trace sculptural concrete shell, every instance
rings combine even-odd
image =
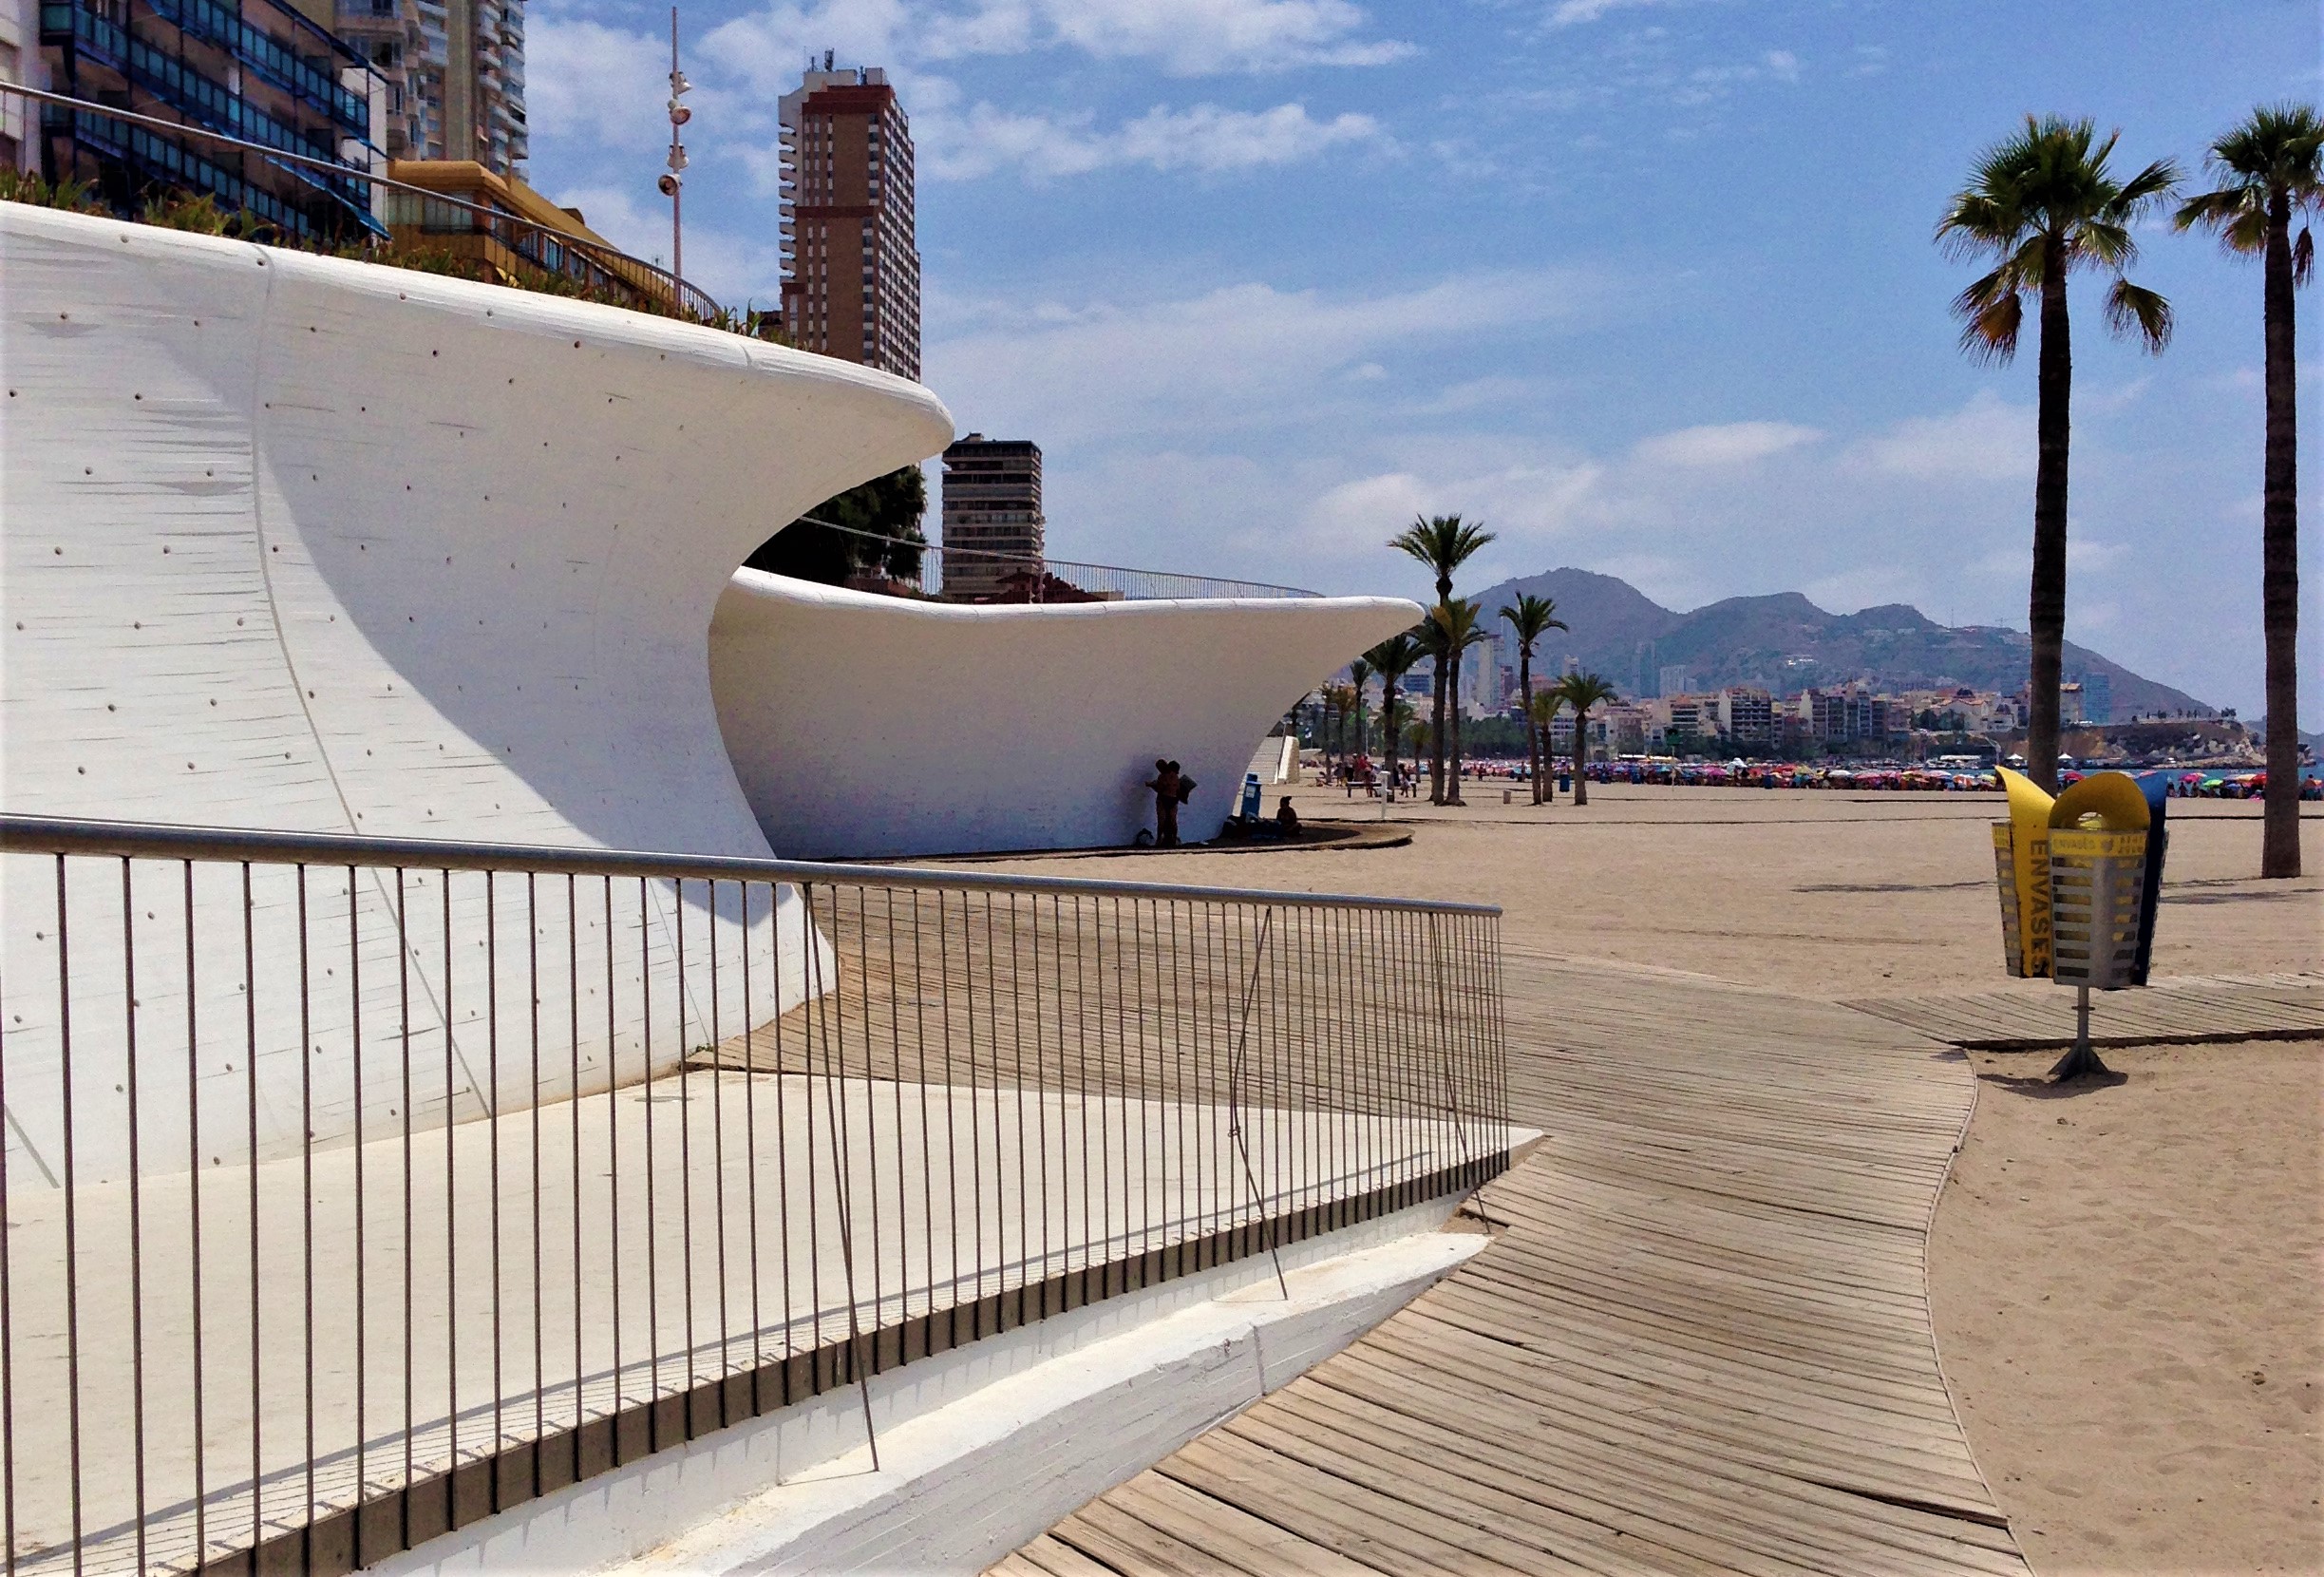
[[[713,610],[735,566],[776,523],[840,489],[941,448],[952,423],[933,394],[899,379],[709,329],[444,277],[0,203],[0,804],[19,812],[730,855],[770,852],[722,745],[704,650]],[[53,964],[54,867],[20,857],[4,863],[11,1175],[54,1174],[57,1135],[20,1112],[55,1112],[55,997],[32,978]],[[400,1058],[393,892],[340,874],[312,894],[312,924],[362,930],[365,978],[324,994],[315,1036],[343,1046],[360,995],[365,1060]],[[444,1023],[439,964],[416,958],[417,1064],[456,1070],[414,1096],[425,1121],[484,1109],[472,1027],[487,1005],[471,985]],[[140,871],[133,895],[152,1078],[172,1077],[160,1048],[183,1015],[183,947],[164,873]],[[584,943],[600,965],[610,945],[630,978],[674,976],[671,925],[707,923],[698,892],[681,906],[665,887],[628,921],[590,918]],[[119,1175],[117,1024],[78,1026],[83,1176]],[[270,998],[258,1041],[262,1154],[296,1141],[297,1024]],[[72,936],[73,977],[119,985],[122,941],[118,884],[100,883]],[[213,1026],[240,1019],[241,937],[199,937],[197,1008]],[[635,1073],[638,1023],[622,1014],[590,1044],[585,1085]],[[195,1073],[205,1128],[244,1099],[232,1051]],[[318,1139],[351,1130],[342,1057],[315,1090]],[[258,947],[290,947],[291,893],[260,884]],[[463,950],[484,922],[466,895],[450,920]],[[438,924],[436,878],[417,872],[417,913]],[[746,925],[750,948],[773,947],[765,902]],[[183,1131],[145,1135],[154,1154],[186,1155]],[[731,900],[714,932],[728,945],[743,946]],[[787,931],[793,1000],[803,925]],[[525,920],[503,909],[499,922],[520,948]]]
[[[1122,846],[1153,823],[1153,795],[1143,788],[1157,756],[1176,758],[1200,786],[1184,815],[1184,836],[1208,837],[1231,811],[1256,742],[1299,696],[1357,653],[1418,620],[1420,608],[1398,598],[1198,599],[1034,606],[955,606],[885,598],[742,570],[719,601],[711,634],[711,677],[728,750],[759,823],[779,853],[820,858]]]

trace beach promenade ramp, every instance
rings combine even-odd
[[[1924,1236],[1974,1092],[1966,1064],[1904,1029],[1841,1006],[1685,977],[1511,953],[1504,956],[1514,1118],[1547,1134],[1529,1159],[1483,1190],[1474,1207],[1497,1235],[1490,1247],[1349,1349],[1080,1510],[992,1569],[1009,1577],[1110,1573],[2026,1572],[2025,1561],[1969,1452],[1938,1366],[1925,1290]]]

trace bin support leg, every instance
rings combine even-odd
[[[2062,1080],[2084,1076],[2105,1076],[2110,1072],[2094,1052],[2089,1039],[2089,987],[2084,984],[2077,987],[2077,1032],[2074,1045],[2050,1071],[2052,1076]]]

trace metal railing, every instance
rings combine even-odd
[[[808,864],[160,827],[0,815],[0,1505],[8,1571],[352,1569],[564,1484],[978,1338],[1482,1183],[1507,1164],[1497,909],[1415,902]]]
[[[892,537],[805,516],[802,521],[841,534],[860,545],[857,557],[867,580],[886,579],[948,601],[1030,603],[1199,598],[1316,598],[1324,594],[1299,588],[1224,578],[1189,575],[1015,554]]]
[[[133,143],[141,160],[162,168],[174,163],[204,165],[194,179],[205,189],[250,204],[272,223],[290,223],[285,205],[175,144],[176,138],[251,153],[280,166],[325,173],[338,182],[357,182],[421,200],[419,215],[465,214],[470,228],[497,238],[529,262],[587,284],[617,280],[667,303],[676,317],[715,327],[734,329],[739,319],[705,292],[654,264],[568,232],[552,229],[491,205],[479,203],[371,172],[356,163],[299,154],[221,132],[0,80],[0,93],[70,112],[76,130],[100,120],[130,128],[119,141]],[[382,221],[357,209],[357,217],[376,230]]]

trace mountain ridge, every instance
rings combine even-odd
[[[2026,682],[2029,640],[2025,633],[1997,627],[1942,625],[1907,603],[1880,604],[1850,614],[1831,614],[1797,591],[1724,598],[1685,613],[1661,606],[1620,578],[1568,566],[1500,581],[1476,596],[1489,620],[1521,593],[1553,598],[1570,632],[1551,631],[1536,648],[1537,672],[1556,674],[1569,656],[1613,682],[1626,696],[1655,695],[1662,666],[1685,666],[1691,691],[1749,683],[1787,696],[1809,687],[1862,679],[1882,690],[1926,689],[1950,684],[2010,694]],[[2160,711],[2213,710],[2195,697],[2070,641],[2064,647],[2067,680],[2104,674],[2110,682],[2115,719]]]

